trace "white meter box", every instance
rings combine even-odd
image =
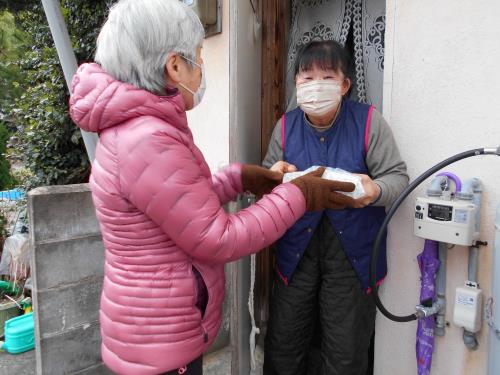
[[[464,286],[456,288],[455,305],[453,315],[453,320],[456,325],[464,328],[471,332],[477,332],[481,329],[482,306],[482,290],[478,288],[476,283],[468,281]]]
[[[419,237],[436,241],[465,246],[472,246],[479,236],[476,230],[476,220],[477,206],[470,201],[458,200],[448,200],[432,197],[417,197],[414,208],[414,234]]]
[[[205,31],[205,38],[222,32],[222,25],[221,0],[179,0],[183,3],[192,9],[196,13],[204,27]]]

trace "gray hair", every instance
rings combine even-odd
[[[165,63],[170,53],[177,53],[195,62],[197,47],[201,46],[204,36],[204,29],[198,17],[193,11],[178,0],[121,0],[110,9],[107,20],[103,26],[98,37],[95,61],[101,65],[105,71],[116,79],[157,94],[165,94]]]

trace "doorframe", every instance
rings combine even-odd
[[[264,159],[272,132],[277,121],[285,111],[286,105],[285,85],[288,37],[291,20],[291,0],[267,0],[262,2],[262,53],[261,62],[262,66],[261,87],[261,160]],[[257,298],[255,302],[257,324],[261,327],[265,327],[269,313],[269,299],[273,278],[274,251],[273,247],[269,247],[257,254],[256,287],[256,294]]]

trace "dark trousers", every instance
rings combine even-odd
[[[270,306],[270,315],[265,343],[264,375],[365,375],[368,365],[370,340],[374,331],[375,315],[375,306],[371,298],[363,289],[332,228],[328,218],[324,216],[301,260],[288,287],[277,276],[272,292]],[[318,338],[315,343],[313,336]]]
[[[173,370],[163,374],[164,375],[202,375],[203,373],[203,364],[202,355],[195,360],[191,362],[183,368],[181,368],[177,370]]]

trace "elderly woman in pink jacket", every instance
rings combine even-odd
[[[224,297],[224,264],[256,252],[274,242],[308,210],[340,207],[354,203],[336,190],[352,191],[354,185],[320,179],[321,170],[281,185],[282,175],[257,166],[234,164],[212,176],[201,152],[195,145],[185,114],[201,101],[205,88],[205,79],[200,52],[205,32],[197,16],[177,0],[121,0],[112,9],[99,35],[94,63],[81,65],[73,80],[70,103],[72,119],[83,129],[100,135],[90,181],[91,188],[105,248],[105,275],[101,299],[100,315],[103,360],[110,369],[119,374],[153,374],[169,373],[201,374],[201,356],[214,340],[221,323],[221,310]],[[223,205],[245,191],[265,196],[254,205],[235,214],[225,213]]]

